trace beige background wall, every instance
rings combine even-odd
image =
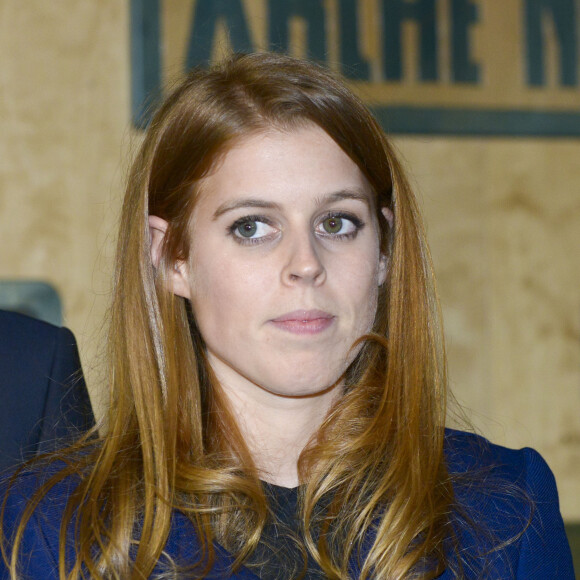
[[[557,475],[564,516],[580,521],[580,252],[580,139],[396,137],[397,144],[409,168],[425,212],[440,288],[448,339],[452,386],[458,400],[469,409],[475,426],[495,440],[513,446],[533,445],[543,453]],[[107,308],[112,244],[129,149],[134,136],[129,124],[129,14],[126,0],[0,0],[0,279],[44,279],[55,285],[63,298],[65,323],[77,334],[92,396],[98,409],[102,408],[96,364],[101,325]],[[174,16],[175,27],[182,26],[183,20]]]

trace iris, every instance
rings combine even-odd
[[[323,227],[326,232],[330,234],[335,234],[341,231],[343,225],[341,217],[330,217],[325,219],[323,223]]]

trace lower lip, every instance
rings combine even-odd
[[[304,335],[313,335],[321,333],[330,327],[334,321],[334,317],[328,318],[318,318],[310,320],[293,320],[295,319],[281,321],[273,320],[271,321],[273,325],[280,329],[293,334]]]

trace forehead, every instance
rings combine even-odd
[[[357,191],[367,197],[370,204],[374,204],[374,194],[372,188],[361,170],[324,130],[315,125],[307,125],[291,130],[280,130],[274,129],[238,138],[223,154],[208,175],[200,181],[198,204],[202,206],[218,204],[239,197],[262,197],[286,204],[313,202],[320,197],[342,191]]]

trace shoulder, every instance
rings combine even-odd
[[[465,473],[493,468],[495,473],[517,481],[525,479],[530,475],[534,480],[536,476],[542,479],[547,478],[553,481],[552,473],[540,454],[531,448],[513,449],[494,444],[483,437],[472,433],[450,429],[445,430],[445,454],[449,472],[455,474]],[[531,474],[527,473],[531,468]]]
[[[500,493],[510,491],[509,497],[516,505],[518,492],[520,502],[533,507],[538,502],[552,501],[558,504],[558,496],[555,478],[547,463],[539,453],[531,448],[513,449],[494,444],[483,437],[472,433],[447,429],[445,435],[445,455],[449,473],[456,483],[456,491],[464,494],[468,492],[478,495],[494,496],[494,490]],[[466,485],[469,489],[465,490]]]
[[[70,497],[81,481],[81,477],[66,470],[68,463],[59,459],[42,458],[29,464],[25,464],[2,474],[0,481],[0,500],[4,508],[2,523],[2,531],[6,532],[5,526],[9,526],[20,519],[28,507],[35,505],[34,512],[43,520],[56,520],[60,521],[62,513],[67,504]]]
[[[70,330],[36,319],[17,313],[0,310],[0,335],[4,337],[0,344],[0,365],[9,364],[15,369],[24,372],[29,368],[37,366],[50,368],[53,358],[58,355],[78,358],[76,343],[74,336]],[[26,366],[18,366],[16,362],[26,360]]]
[[[22,557],[18,560],[23,578],[58,578],[59,537],[62,518],[70,497],[79,482],[78,478],[71,476],[59,478],[64,464],[56,462],[48,465],[40,464],[25,471],[21,470],[3,476],[0,482],[0,499],[3,507],[0,525],[3,544],[11,551],[17,532],[22,531],[19,553]],[[0,560],[0,578],[9,578],[4,562]],[[49,485],[52,479],[55,485]]]
[[[509,574],[508,577],[532,579],[549,578],[574,579],[571,557],[560,512],[556,482],[551,470],[539,453],[530,448],[516,450],[493,444],[481,436],[459,431],[445,430],[445,456],[455,495],[456,511],[454,524],[462,547],[481,561],[486,553],[486,563],[493,571],[485,575]]]
[[[35,340],[54,340],[58,334],[59,327],[44,321],[27,316],[19,313],[0,310],[0,334],[8,333],[13,342],[24,338]]]
[[[30,506],[36,506],[23,526],[22,542],[19,550],[22,578],[58,580],[58,571],[61,524],[68,505],[82,478],[77,475],[62,476],[65,463],[56,461],[50,464],[35,463],[40,467],[34,467],[27,471],[16,472],[12,477],[4,476],[0,482],[0,500],[4,507],[0,523],[3,543],[10,549],[16,532]],[[190,519],[180,511],[174,510],[169,535],[163,554],[153,574],[163,576],[178,566],[183,566],[185,570],[197,564],[203,553],[201,545],[197,540],[195,529]],[[215,544],[215,556],[211,570],[204,577],[215,580],[226,579],[257,580],[257,576],[244,567],[234,570],[235,558],[219,545]],[[75,518],[67,528],[65,549],[68,556],[73,559],[76,543]],[[0,580],[8,580],[9,574],[6,565],[0,556]],[[45,493],[38,494],[50,480],[56,481]]]

